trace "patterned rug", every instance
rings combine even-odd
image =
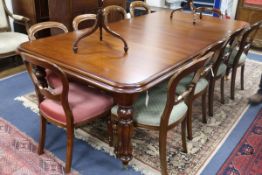
[[[200,169],[219,146],[227,135],[233,128],[235,124],[239,121],[241,115],[248,105],[247,98],[257,90],[260,78],[262,68],[262,64],[254,61],[246,61],[245,78],[245,90],[241,92],[239,79],[240,75],[238,74],[236,82],[236,91],[235,100],[233,101],[229,99],[230,81],[225,81],[225,104],[223,105],[219,102],[220,96],[219,80],[216,85],[214,100],[214,116],[208,118],[208,123],[204,125],[201,121],[201,103],[199,99],[194,102],[193,113],[193,141],[187,141],[188,151],[190,151],[186,154],[182,152],[181,138],[180,133],[180,126],[168,132],[168,158],[168,169],[170,174],[186,174],[191,175],[197,174]],[[134,157],[130,164],[133,167],[144,174],[154,175],[155,174],[160,174],[160,168],[158,147],[158,132],[142,129],[135,128],[132,141],[134,148]],[[106,142],[107,140],[107,131],[106,122],[102,120],[98,120],[76,131],[76,136],[86,141],[95,148],[107,152],[113,155],[113,151]],[[35,112],[37,111],[36,99],[34,93],[31,93],[15,99],[23,102],[24,106],[28,107]]]
[[[217,174],[217,175],[238,174],[262,174],[262,120],[262,108],[259,113],[257,115],[255,119],[238,144],[225,162],[221,167]]]
[[[48,174],[53,175],[64,175],[64,166],[63,168],[64,163],[49,152],[46,149],[44,154],[40,156],[37,153],[37,144],[30,138],[20,131],[14,126],[6,121],[0,117],[0,175],[7,175],[11,174],[14,175],[44,175]],[[71,174],[78,174],[74,169]]]

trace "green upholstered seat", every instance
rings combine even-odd
[[[224,75],[226,72],[227,66],[223,63],[221,63],[218,69],[216,77],[217,76]]]
[[[229,63],[231,65],[232,65],[235,59],[236,53],[237,55],[238,50],[234,49],[231,54],[229,60],[228,64]],[[240,63],[246,62],[245,61],[247,58],[246,54],[244,53],[243,52],[239,60],[239,64]]]
[[[141,94],[137,100],[134,105],[134,113],[133,120],[138,123],[141,124],[153,126],[160,126],[160,120],[166,104],[167,92],[167,83],[163,83],[150,90],[149,93],[149,98],[147,107],[146,105],[146,93]],[[186,104],[184,102],[180,102],[180,103],[174,106],[169,119],[169,125],[170,125],[182,118],[186,113],[188,108]],[[117,106],[114,106],[111,111],[113,115],[117,115]]]
[[[208,86],[208,82],[205,78],[201,78],[201,80],[200,78],[196,85],[194,94],[197,94],[203,90]],[[181,93],[185,92],[187,84],[181,83],[180,82],[176,89],[176,93],[179,94],[183,94]]]

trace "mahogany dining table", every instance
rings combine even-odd
[[[195,25],[193,25],[193,18],[191,13],[177,12],[174,14],[173,19],[170,19],[171,10],[161,10],[161,11],[142,16],[124,20],[110,24],[110,28],[118,33],[128,42],[129,49],[126,54],[123,49],[123,43],[118,39],[104,32],[104,37],[103,41],[99,41],[99,31],[81,40],[78,45],[78,52],[74,54],[72,47],[74,40],[83,33],[86,29],[58,35],[24,43],[17,49],[19,53],[25,52],[45,59],[59,66],[71,77],[78,79],[110,93],[113,95],[115,102],[118,106],[118,134],[119,144],[115,147],[118,158],[126,165],[132,158],[132,141],[133,123],[132,119],[133,113],[133,105],[137,96],[141,93],[146,91],[161,82],[167,79],[177,71],[180,66],[189,62],[202,51],[209,46],[227,37],[233,32],[249,25],[245,22],[226,19],[221,19],[210,16],[205,16],[201,19],[197,20]]]

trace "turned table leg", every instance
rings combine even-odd
[[[118,120],[117,124],[118,138],[118,143],[115,147],[117,155],[118,158],[122,161],[123,165],[128,165],[129,161],[133,158],[132,151],[132,146],[131,139],[133,131],[133,106],[132,108],[133,102],[132,98],[133,99],[132,95],[124,95],[124,94],[117,98],[118,104]]]

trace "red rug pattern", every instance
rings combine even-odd
[[[59,175],[64,174],[64,166],[63,168],[64,163],[49,152],[46,149],[44,154],[40,156],[37,153],[37,145],[34,140],[27,136],[16,128],[16,127],[4,120],[4,119],[0,118],[0,175],[7,175],[11,174],[16,175],[47,175],[45,174],[54,175]],[[72,174],[79,174],[75,171],[73,171]]]
[[[218,175],[261,175],[262,173],[262,108],[252,123],[238,144],[234,149],[231,154],[225,162],[221,167],[217,174]]]

